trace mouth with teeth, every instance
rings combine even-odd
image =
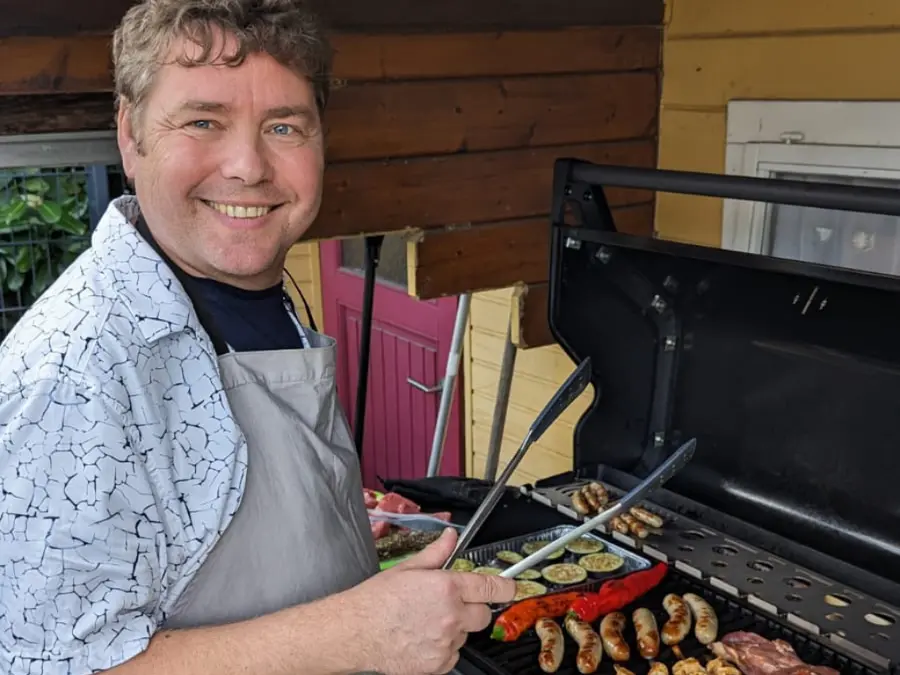
[[[281,206],[282,205],[267,205],[249,206],[221,203],[204,200],[202,200],[204,204],[221,214],[231,218],[248,220],[262,218]]]

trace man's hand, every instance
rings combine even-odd
[[[360,652],[374,657],[377,662],[365,666],[386,675],[437,675],[450,672],[458,661],[459,652],[469,633],[484,630],[491,622],[491,613],[487,603],[503,603],[512,601],[516,592],[515,580],[492,576],[440,570],[455,547],[457,536],[455,530],[448,528],[441,537],[415,556],[384,572],[378,574],[345,594],[344,609],[357,614],[346,622],[358,628],[355,634],[364,645]]]

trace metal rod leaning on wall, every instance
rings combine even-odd
[[[360,463],[362,465],[366,404],[367,398],[371,335],[372,313],[374,300],[375,278],[376,272],[380,259],[380,252],[384,237],[383,235],[365,237],[365,261],[364,294],[362,308],[359,368],[354,423],[354,430],[355,442]]]
[[[490,436],[486,459],[484,479],[492,482],[496,480],[508,407],[517,351],[516,345],[512,341],[512,325],[511,317],[507,324],[507,329],[499,376]]]
[[[570,180],[611,187],[645,189],[662,192],[724,198],[730,199],[900,216],[900,191],[890,188],[857,186],[755,177],[594,164],[578,160],[561,159],[556,162],[569,164],[569,176]]]
[[[442,387],[441,397],[432,445],[427,477],[437,476],[440,468],[445,441],[447,428],[454,395],[466,326],[468,321],[471,293],[467,293],[459,296],[459,300],[449,355]]]

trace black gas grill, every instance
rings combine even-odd
[[[549,321],[554,336],[575,364],[590,356],[595,400],[575,427],[573,471],[521,487],[521,498],[558,514],[560,524],[585,520],[572,508],[572,492],[591,480],[603,483],[614,497],[634,486],[685,440],[697,438],[695,459],[644,506],[665,517],[663,530],[644,539],[605,528],[605,537],[654,561],[668,561],[671,570],[664,584],[623,611],[628,615],[639,605],[653,610],[661,627],[666,618],[661,599],[667,593],[697,592],[719,613],[719,636],[740,629],[787,641],[808,664],[829,666],[843,673],[900,673],[900,314],[900,279],[768,257],[661,241],[616,233],[604,190],[610,187],[635,188],[900,215],[900,193],[888,190],[599,166],[573,160],[559,160],[554,175]],[[512,644],[491,641],[487,632],[469,637],[460,667],[462,673],[537,673],[538,638],[531,631]],[[680,647],[685,657],[712,658],[690,635]],[[568,637],[561,673],[574,673],[575,643]],[[636,658],[624,665],[641,675],[649,668]],[[671,668],[677,659],[664,646],[659,658]],[[613,661],[605,655],[597,673],[613,673]],[[634,630],[625,629],[634,654]]]

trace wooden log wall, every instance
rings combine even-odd
[[[522,319],[521,347],[547,344],[545,290],[548,262],[548,217],[553,162],[560,156],[641,166],[655,166],[660,72],[662,0],[460,0],[450,3],[397,0],[377,4],[356,0],[331,0],[326,7],[335,29],[335,90],[327,116],[329,161],[322,211],[307,238],[313,240],[400,231],[409,231],[409,292],[423,298],[526,284],[515,296],[514,314]],[[0,11],[10,4],[0,34],[0,134],[114,128],[108,37],[130,0],[95,0],[76,14],[63,8],[62,0],[47,0],[32,6],[0,0]],[[609,193],[619,228],[636,233],[652,232],[653,193],[615,189]]]

